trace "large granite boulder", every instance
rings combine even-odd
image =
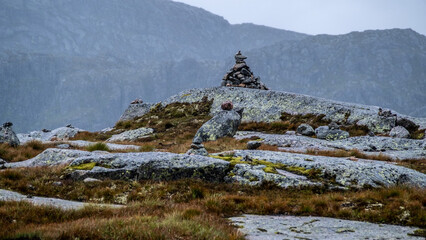
[[[408,130],[402,126],[397,126],[393,128],[392,129],[389,134],[389,136],[393,137],[402,138],[409,138],[410,136],[410,134]]]
[[[20,142],[17,136],[13,130],[12,129],[13,124],[9,122],[5,122],[0,128],[0,143],[6,143],[14,147],[19,145],[20,143]]]
[[[114,135],[106,141],[112,142],[113,141],[125,142],[123,141],[135,141],[139,139],[148,137],[148,136],[154,132],[154,130],[155,129],[142,127],[138,129],[126,131],[116,135]]]
[[[241,122],[242,115],[243,109],[239,109],[235,110],[233,109],[231,110],[224,110],[220,112],[215,116],[211,119],[202,125],[198,131],[197,131],[192,143],[199,144],[206,141],[212,141],[216,140],[221,137],[230,136],[230,137],[234,136]]]
[[[315,132],[313,128],[308,124],[302,124],[297,128],[296,132],[302,135],[307,136],[311,136],[315,135]]]

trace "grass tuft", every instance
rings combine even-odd
[[[89,151],[110,151],[109,146],[108,148],[107,144],[100,142],[93,144],[86,147],[86,150]]]

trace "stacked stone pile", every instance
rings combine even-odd
[[[235,60],[236,62],[234,66],[226,73],[222,81],[221,86],[236,87],[242,87],[253,88],[257,89],[268,90],[268,88],[260,81],[260,77],[255,77],[249,67],[244,60],[248,57],[243,56],[240,50],[235,56]]]

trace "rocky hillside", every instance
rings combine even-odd
[[[234,53],[241,49],[249,58],[247,62],[256,75],[260,75],[264,83],[273,89],[288,91],[345,101],[384,106],[412,116],[424,116],[425,88],[425,37],[410,30],[369,31],[338,36],[319,35],[313,36],[249,24],[232,25],[222,18],[198,8],[167,0],[121,1],[4,1],[0,1],[0,43],[0,122],[13,121],[18,132],[63,126],[69,123],[90,130],[98,130],[112,125],[129,103],[136,98],[141,98],[146,102],[157,102],[185,89],[218,86],[225,72],[231,67]]]

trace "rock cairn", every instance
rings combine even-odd
[[[265,90],[269,89],[261,82],[260,77],[255,77],[251,71],[249,66],[246,64],[245,60],[247,57],[241,54],[240,50],[235,56],[235,60],[236,62],[234,66],[227,72],[223,78],[221,86],[234,87],[242,87],[260,89]]]

